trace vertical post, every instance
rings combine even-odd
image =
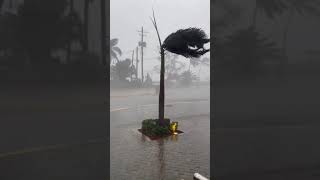
[[[141,35],[141,80],[143,85],[144,80],[143,71],[143,37],[144,35],[143,28],[142,26]]]
[[[138,81],[138,47],[136,47],[136,78]]]
[[[130,74],[131,82],[132,82],[133,68],[134,54],[134,49],[132,52],[132,57],[131,66],[131,70]]]
[[[165,100],[165,95],[164,82],[165,66],[164,54],[164,50],[161,46],[161,61],[160,78],[160,84],[159,101],[159,123],[162,127],[164,124],[164,116]]]

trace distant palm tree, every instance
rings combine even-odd
[[[198,66],[200,62],[201,58],[190,58],[189,67],[189,71],[191,71],[191,66],[194,67]]]
[[[169,53],[165,54],[165,59],[167,59],[167,62],[165,62],[165,67],[166,71],[165,74],[166,80],[177,80],[178,74],[181,70],[185,68],[185,63],[178,61],[178,55],[176,54]],[[158,66],[154,66],[153,70],[157,73],[160,73],[160,69],[161,65],[156,65]],[[158,59],[161,63],[161,57],[160,57]]]
[[[121,57],[122,53],[122,52],[120,48],[115,45],[117,45],[119,40],[116,38],[112,39],[110,41],[110,57],[111,55],[110,63],[111,65],[112,59],[116,59],[117,61],[118,63],[119,61],[118,55],[120,55]]]
[[[165,64],[165,50],[188,58],[197,58],[203,55],[209,51],[209,49],[205,49],[203,45],[210,41],[203,30],[196,28],[181,29],[171,34],[165,39],[163,44],[160,37],[158,28],[154,13],[153,11],[153,18],[151,18],[153,24],[157,33],[158,38],[160,47],[161,64],[160,73],[160,82],[159,105],[159,123],[162,127],[164,124],[164,111],[165,97],[164,86]]]
[[[202,66],[210,66],[210,59],[207,57],[205,57],[201,59],[200,60],[198,65],[200,66],[199,69],[198,76],[200,82],[200,75]]]

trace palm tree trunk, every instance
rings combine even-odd
[[[89,24],[88,26],[89,12],[89,6],[90,2],[89,0],[85,0],[84,3],[84,28],[83,26],[84,31],[82,32],[84,32],[83,37],[83,51],[88,51],[88,28]]]
[[[165,67],[164,50],[161,46],[161,61],[160,78],[160,84],[159,101],[159,123],[162,127],[164,124],[164,116],[165,100],[165,94],[164,83]]]
[[[252,22],[251,27],[254,28],[256,27],[257,13],[258,11],[257,0],[255,0],[255,5],[253,14],[252,18]]]

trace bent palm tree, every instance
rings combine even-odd
[[[118,39],[116,38],[112,39],[110,41],[110,51],[111,59],[116,59],[118,63],[119,61],[118,55],[120,55],[121,57],[122,53],[122,52],[120,48],[116,46],[118,43]],[[110,65],[112,61],[110,59]]]
[[[158,38],[160,47],[161,64],[160,71],[160,81],[159,104],[159,122],[160,126],[164,126],[164,105],[165,101],[164,96],[165,98],[164,86],[165,64],[165,50],[188,58],[197,58],[210,51],[202,46],[210,41],[207,37],[204,31],[198,28],[181,29],[171,34],[165,39],[163,44],[160,37],[158,28],[155,17],[154,12],[153,13],[153,19],[151,18],[153,24],[157,33]]]

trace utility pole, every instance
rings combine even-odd
[[[131,77],[130,75],[131,79],[131,83],[132,81],[133,68],[134,66],[133,67],[134,55],[134,49],[132,52],[132,56],[131,67],[131,72],[130,73]]]
[[[139,45],[141,48],[141,79],[142,83],[144,82],[143,69],[143,48],[146,47],[146,42],[143,41],[143,37],[147,35],[144,34],[149,32],[144,32],[143,28],[142,26],[141,31],[137,31],[139,32],[141,37],[141,42],[140,40]]]
[[[138,81],[138,45],[136,48],[136,78]]]

